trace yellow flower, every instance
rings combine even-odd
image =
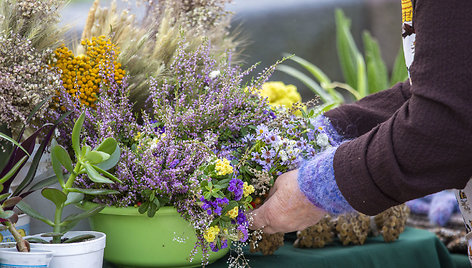
[[[121,85],[125,72],[116,60],[119,54],[118,48],[108,39],[104,35],[97,38],[92,38],[92,41],[86,40],[81,41],[81,45],[85,47],[85,55],[74,56],[71,50],[64,46],[60,47],[54,51],[56,62],[50,67],[56,67],[61,73],[61,78],[64,87],[69,94],[74,97],[79,99],[82,104],[93,108],[98,98],[99,88],[102,83],[107,86],[108,81],[103,81],[101,74],[109,78],[112,74],[117,83]]]
[[[205,240],[210,243],[213,242],[220,231],[219,227],[217,226],[212,226],[205,231],[204,236]]]
[[[231,219],[233,219],[237,217],[239,212],[238,209],[237,205],[236,207],[235,207],[229,211],[228,210],[227,215],[229,215]]]
[[[283,82],[278,81],[274,82],[267,82],[262,85],[262,90],[260,91],[260,95],[268,98],[269,104],[276,106],[285,106],[287,109],[292,107],[293,103],[301,102],[301,96],[298,92],[296,87],[293,85],[285,85]]]
[[[218,159],[216,163],[215,168],[217,172],[217,175],[221,175],[219,176],[226,175],[232,173],[233,173],[233,168],[230,164],[230,162],[228,159],[224,158],[225,159]]]
[[[244,182],[243,187],[243,193],[244,197],[246,197],[251,194],[255,191],[254,187],[252,185],[248,185],[248,183],[246,182]]]
[[[140,133],[142,132],[139,132],[135,135],[134,140],[137,141],[140,139],[140,138],[142,134]]]

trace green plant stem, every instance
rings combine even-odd
[[[4,224],[6,225],[9,231],[13,236],[16,242],[18,251],[23,252],[29,252],[30,250],[28,246],[28,244],[26,240],[24,240],[22,236],[15,227],[8,219]]]
[[[60,233],[61,231],[61,222],[62,214],[64,207],[64,206],[62,203],[61,205],[56,207],[54,221],[53,233]],[[55,244],[60,243],[61,241],[61,236],[53,236],[53,238],[52,242]]]
[[[82,167],[81,162],[77,163],[72,173],[69,177],[65,185],[65,187],[63,187],[62,192],[67,196],[69,192],[69,190],[68,189],[72,187],[74,182]],[[60,204],[62,205],[56,207],[54,221],[53,233],[61,233],[61,222],[64,206],[65,208],[64,204]],[[52,240],[53,243],[58,244],[56,243],[61,243],[61,236],[54,236]]]
[[[82,168],[82,164],[79,162],[78,162],[75,167],[72,174],[70,174],[70,175],[63,190],[63,191],[66,195],[69,193],[68,189],[72,187],[75,180],[77,176]]]

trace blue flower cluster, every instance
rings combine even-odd
[[[228,245],[227,240],[221,240],[221,244],[219,248],[218,249],[217,243],[213,242],[209,243],[209,245],[212,251],[214,252],[218,252],[220,249],[224,249],[228,247]]]
[[[206,210],[208,215],[212,215],[213,213],[219,216],[221,216],[222,211],[222,207],[223,207],[229,203],[229,201],[226,197],[220,198],[216,198],[215,201],[211,201],[207,200],[203,197],[202,196],[199,200],[203,202],[202,209]]]
[[[232,179],[229,183],[227,190],[233,193],[235,197],[234,198],[235,201],[240,201],[243,195],[243,188],[244,184],[242,180],[240,179]]]

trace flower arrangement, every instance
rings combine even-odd
[[[269,120],[261,124],[248,128],[239,140],[240,144],[232,149],[229,155],[231,162],[226,158],[219,158],[215,156],[201,166],[197,172],[201,182],[196,194],[200,199],[200,214],[193,217],[189,216],[192,222],[199,222],[201,225],[195,225],[196,230],[200,230],[214,252],[227,246],[227,240],[243,242],[248,241],[248,228],[251,220],[247,212],[260,205],[276,178],[281,174],[297,167],[304,158],[311,156],[336,142],[329,139],[323,127],[318,127],[314,120],[316,113],[312,110],[300,117],[292,114],[293,112],[303,110],[296,105],[292,110],[273,110],[267,111]],[[244,261],[240,255],[232,260],[235,262]]]
[[[181,39],[176,55],[169,67],[170,75],[162,81],[152,77],[149,79],[148,98],[141,113],[135,113],[128,83],[128,76],[116,78],[116,70],[115,56],[119,58],[115,51],[109,53],[99,69],[100,85],[92,106],[85,103],[79,95],[63,90],[58,98],[58,106],[77,115],[84,112],[87,141],[91,146],[96,146],[105,138],[114,137],[122,147],[121,158],[113,172],[123,184],[98,185],[86,177],[78,178],[78,187],[88,189],[108,189],[118,191],[116,195],[96,196],[90,201],[121,207],[137,206],[140,212],[152,216],[164,205],[173,205],[196,230],[198,239],[193,255],[200,246],[206,255],[210,249],[216,251],[228,247],[229,241],[243,245],[248,242],[250,219],[247,215],[262,199],[278,175],[296,167],[301,159],[329,145],[328,136],[309,122],[315,117],[315,112],[304,113],[304,117],[298,117],[292,113],[302,110],[296,104],[290,109],[274,108],[256,91],[247,88],[263,88],[263,84],[274,69],[275,65],[265,71],[248,86],[242,84],[243,77],[249,73],[231,65],[228,59],[220,63],[211,53],[210,44],[204,43],[195,50],[187,52],[185,39]],[[66,144],[71,129],[66,123],[60,130],[59,142]],[[242,259],[237,257],[231,261],[237,262]],[[243,250],[239,246],[239,255]]]
[[[56,173],[60,180],[62,166],[72,174],[68,181],[61,181],[62,191],[45,188],[43,195],[60,207],[67,201],[63,197],[71,192],[83,193],[88,201],[118,207],[136,207],[142,213],[153,217],[162,205],[172,206],[196,229],[197,241],[193,253],[200,247],[206,256],[210,250],[217,251],[227,247],[230,242],[246,244],[250,235],[248,228],[251,222],[248,212],[260,203],[278,175],[296,167],[303,158],[317,153],[331,143],[323,129],[318,128],[313,120],[316,114],[312,109],[307,112],[299,104],[285,107],[272,106],[258,89],[273,88],[290,92],[290,102],[301,100],[292,87],[278,84],[264,84],[278,63],[264,71],[248,83],[242,81],[255,67],[244,71],[235,65],[233,49],[237,43],[227,32],[228,16],[223,7],[227,0],[200,1],[144,1],[148,14],[141,23],[125,12],[120,14],[113,2],[109,9],[101,9],[97,0],[91,8],[81,40],[72,48],[58,43],[59,38],[45,46],[48,53],[38,65],[48,84],[47,91],[38,93],[41,97],[54,96],[47,109],[42,110],[41,121],[52,121],[70,114],[58,128],[57,143],[51,150]],[[112,140],[120,147],[118,164],[100,168],[97,164],[110,158],[117,159],[114,151],[100,151],[101,146]],[[58,240],[67,223],[42,219],[54,227],[53,240]],[[31,1],[17,0],[16,10],[34,5]],[[93,195],[89,193],[117,193],[112,195]],[[114,179],[122,183],[111,183],[106,177]],[[237,256],[232,262],[237,263],[242,259]],[[71,164],[74,156],[77,162],[75,167]],[[62,1],[48,0],[57,5]],[[303,116],[295,116],[297,110]]]

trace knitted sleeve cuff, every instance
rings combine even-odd
[[[299,187],[308,199],[316,206],[323,209],[328,212],[335,215],[355,211],[346,200],[341,193],[336,183],[333,165],[333,160],[337,147],[331,147],[315,156],[313,159],[304,161],[299,169],[298,178]]]
[[[338,146],[342,142],[343,138],[336,130],[333,126],[330,120],[322,114],[315,118],[311,119],[310,123],[317,129],[324,133],[328,136],[329,143],[334,146]]]

